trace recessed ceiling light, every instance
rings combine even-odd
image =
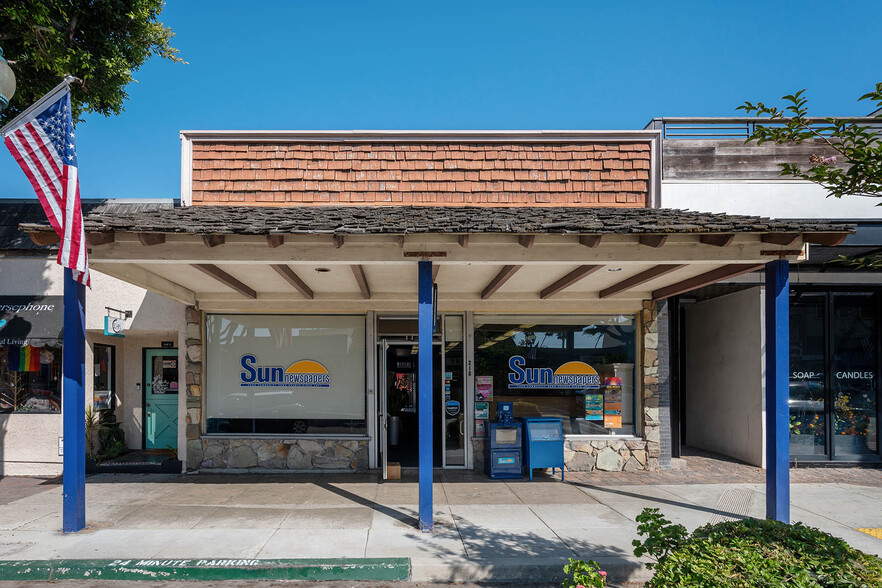
[[[319,267],[314,269],[316,270],[314,271],[321,273],[326,273],[331,271],[331,269],[326,267]]]
[[[606,269],[610,272],[615,272],[622,271],[622,269],[621,267],[618,267],[614,268],[608,268]]]

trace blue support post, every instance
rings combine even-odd
[[[766,517],[789,524],[790,514],[790,497],[789,474],[790,461],[789,428],[789,262],[785,260],[771,262],[766,265],[765,298],[766,420]]]
[[[418,427],[419,449],[419,526],[422,531],[427,532],[433,530],[433,368],[432,364],[433,344],[433,294],[432,263],[428,261],[420,261],[418,279]]]
[[[85,458],[86,454],[85,419],[85,286],[75,281],[69,268],[64,268],[63,326],[63,369],[62,398],[64,451],[63,458],[63,532],[68,533],[80,531],[85,527]]]

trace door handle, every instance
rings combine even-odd
[[[148,403],[146,403],[146,406],[148,407],[151,405]]]

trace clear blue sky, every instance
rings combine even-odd
[[[77,130],[82,197],[169,198],[180,196],[180,129],[638,129],[657,116],[730,116],[744,100],[773,102],[781,95],[807,87],[813,115],[866,115],[871,105],[855,100],[882,79],[882,1],[825,2],[669,2],[513,1],[497,2],[251,1],[170,1],[160,19],[177,33],[174,42],[188,66],[153,59],[137,73],[124,114],[114,117],[88,116]],[[33,197],[33,191],[5,148],[0,155],[0,197]]]

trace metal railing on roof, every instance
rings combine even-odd
[[[748,139],[753,133],[757,126],[780,127],[789,119],[779,119],[773,122],[768,119],[753,117],[662,117],[652,119],[645,129],[650,130],[661,130],[662,139]],[[841,119],[870,128],[878,134],[882,134],[882,120],[878,117],[854,117]],[[822,127],[829,126],[828,119],[820,117],[808,117],[813,126]]]

